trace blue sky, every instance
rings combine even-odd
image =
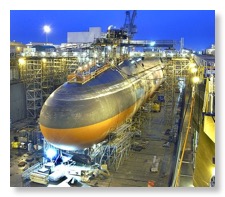
[[[119,28],[123,26],[125,19],[125,10],[48,10],[10,10],[10,41],[14,40],[25,44],[31,42],[45,42],[45,34],[42,27],[46,24],[51,26],[52,31],[48,36],[48,41],[56,44],[65,43],[67,40],[67,32],[88,31],[88,27],[101,26],[103,32],[106,32],[108,26],[113,25]],[[178,40],[182,37],[184,37],[184,47],[196,50],[203,50],[211,46],[211,44],[215,44],[215,10],[137,10],[137,15],[135,19],[135,23],[138,31],[134,38],[135,39],[150,40],[164,40],[169,39]]]

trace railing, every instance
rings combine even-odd
[[[43,164],[39,162],[39,163],[36,164],[32,166],[26,170],[22,173],[22,179],[25,180],[29,179],[30,177],[30,173],[34,171],[35,170],[40,169],[42,165]]]
[[[150,40],[132,40],[130,41],[124,40],[120,43],[123,44],[127,44],[142,45],[149,45],[149,44],[154,42],[154,45],[164,45],[162,44],[169,45],[174,45],[179,44],[179,41],[173,40],[154,40],[156,41]]]
[[[76,74],[75,73],[73,74],[68,75],[67,80],[68,82],[73,83],[78,83],[83,84],[89,81],[97,76],[102,73],[110,67],[110,65],[109,64],[105,64],[105,65],[99,68],[92,72],[88,72],[88,74],[84,74],[84,72],[80,72]]]

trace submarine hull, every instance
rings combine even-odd
[[[77,150],[77,149],[89,147],[104,140],[108,134],[124,123],[128,118],[132,117],[149,96],[151,96],[163,81],[163,73],[159,61],[153,60],[155,61],[140,62],[132,64],[127,62],[123,63],[116,69],[109,69],[97,76],[89,82],[82,84],[66,82],[51,94],[44,104],[41,111],[40,118],[40,128],[46,140],[56,147],[65,150]],[[135,69],[131,73],[126,70],[128,66]],[[145,67],[143,70],[143,64]]]

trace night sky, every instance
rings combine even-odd
[[[122,27],[125,21],[125,10],[77,10],[73,11],[67,10],[10,10],[10,41],[14,40],[26,44],[30,42],[45,42],[45,34],[43,30],[43,25],[50,25],[52,30],[48,37],[48,41],[54,44],[67,43],[67,32],[77,32],[88,31],[89,27],[101,27],[103,32],[107,31],[108,26],[113,25],[118,28]],[[184,44],[185,48],[189,48],[195,50],[203,50],[210,47],[213,44],[215,44],[215,10],[137,10],[137,14],[135,20],[135,24],[137,27],[138,32],[133,39],[151,40],[164,40],[169,39],[178,40],[182,37],[184,37]]]

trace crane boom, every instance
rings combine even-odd
[[[134,26],[134,21],[137,14],[136,10],[134,10],[132,16],[131,21],[131,25]]]
[[[134,23],[137,13],[135,9],[132,14],[132,17],[130,17],[130,11],[126,11],[126,16],[124,25],[122,29],[126,31],[127,31],[127,32],[129,39],[132,39],[134,35],[137,31],[137,28],[135,24]]]

